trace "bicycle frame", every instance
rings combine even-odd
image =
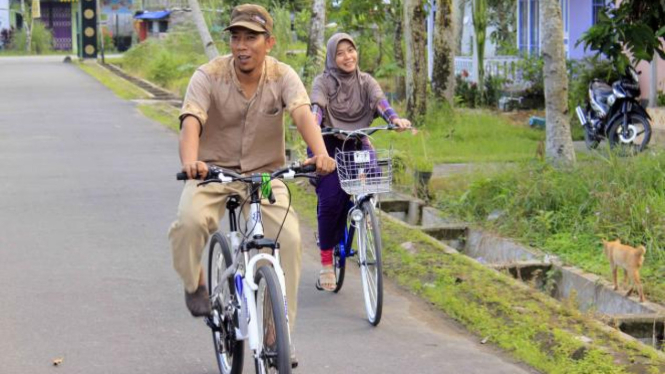
[[[252,228],[250,240],[243,241],[242,236],[238,230],[236,220],[237,196],[231,196],[227,204],[227,210],[229,214],[229,231],[226,235],[230,242],[233,253],[233,264],[223,272],[220,278],[225,279],[233,275],[237,295],[243,295],[243,304],[247,306],[248,331],[247,336],[237,336],[243,340],[248,339],[250,349],[255,351],[255,357],[260,357],[262,348],[259,343],[259,338],[256,302],[254,293],[258,290],[258,286],[255,282],[253,276],[256,270],[256,266],[259,261],[268,261],[273,267],[277,275],[285,305],[284,311],[288,325],[288,307],[286,299],[284,274],[279,259],[279,245],[275,241],[263,238],[263,227],[260,202],[257,190],[253,188],[252,201],[250,207],[249,223]],[[256,253],[250,257],[251,250],[259,250],[265,248],[271,248],[274,254]],[[215,298],[219,297],[223,283],[220,283],[213,293]],[[242,254],[243,261],[239,260]],[[289,330],[289,341],[291,340]]]
[[[345,267],[345,259],[348,257],[352,257],[358,252],[353,250],[353,242],[356,229],[356,226],[352,224],[353,225],[345,226],[345,230],[344,235],[339,244],[340,254],[341,254],[340,259],[339,267]],[[375,196],[372,194],[368,194],[364,195],[352,196],[353,202],[349,204],[349,206],[347,214],[351,214],[354,209],[359,209],[362,204],[366,201],[370,200]]]

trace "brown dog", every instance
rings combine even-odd
[[[608,259],[612,270],[614,285],[614,290],[618,290],[617,272],[619,267],[624,268],[624,285],[627,286],[629,276],[633,284],[626,295],[629,296],[637,287],[641,302],[645,301],[642,285],[640,279],[639,271],[643,263],[646,250],[644,246],[633,247],[623,244],[618,239],[614,241],[608,241],[602,240],[604,252]]]

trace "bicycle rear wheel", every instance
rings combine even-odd
[[[382,282],[382,271],[381,252],[382,248],[380,228],[375,213],[373,204],[369,201],[364,201],[361,206],[363,214],[363,219],[357,223],[358,227],[358,240],[359,262],[367,317],[370,324],[374,326],[378,325],[380,321],[382,312],[383,287]]]
[[[226,279],[221,279],[221,275],[232,262],[232,254],[227,240],[221,233],[215,233],[211,239],[209,251],[208,272],[208,288],[211,295],[218,285],[222,285],[218,303],[213,301],[213,310],[212,321],[214,325],[219,327],[219,331],[213,329],[212,336],[219,369],[222,374],[240,374],[243,368],[244,348],[244,341],[235,340],[235,332],[233,320],[233,310],[230,306],[235,298],[235,288],[232,276]]]
[[[255,361],[257,374],[276,373],[284,374],[291,373],[290,351],[285,304],[275,270],[269,266],[261,266],[257,272],[255,281],[258,286],[256,294],[257,318],[259,337],[259,343],[262,347],[260,357]]]

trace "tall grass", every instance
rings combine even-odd
[[[172,29],[164,40],[151,38],[135,46],[125,53],[122,64],[128,71],[151,81],[183,96],[188,83],[195,69],[207,61],[200,39],[193,25],[185,24]]]
[[[517,161],[535,158],[538,141],[544,140],[544,132],[511,124],[509,120],[496,113],[476,110],[454,110],[444,105],[432,105],[422,123],[413,123],[418,129],[418,134],[402,133],[392,133],[376,137],[375,143],[380,147],[392,146],[408,163],[428,163],[435,164],[444,163]],[[383,120],[377,120],[377,125]]]
[[[53,38],[51,31],[46,28],[42,22],[35,20],[32,24],[30,47],[30,53],[39,55],[52,53],[54,51]],[[10,46],[13,51],[21,52],[26,51],[28,40],[26,27],[25,27],[14,34]]]
[[[498,231],[503,234],[558,255],[565,261],[591,272],[609,277],[609,267],[602,253],[600,239],[621,239],[623,243],[634,245],[644,244],[648,249],[642,271],[647,295],[654,300],[665,303],[665,252],[661,244],[665,239],[665,153],[651,155],[645,154],[629,159],[615,157],[599,158],[581,164],[572,170],[560,170],[535,162],[525,163],[490,176],[484,175],[468,176],[461,187],[445,187],[438,191],[437,206],[450,214]],[[503,213],[498,220],[487,221],[488,214],[499,211]]]

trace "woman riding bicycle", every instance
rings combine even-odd
[[[311,94],[312,109],[319,125],[347,130],[354,130],[370,126],[373,120],[379,115],[385,120],[403,130],[410,127],[410,121],[399,117],[389,104],[380,86],[372,76],[359,70],[356,44],[350,35],[343,33],[337,33],[330,38],[327,44],[326,64],[324,72],[315,78]],[[319,240],[322,269],[319,276],[319,284],[324,290],[331,291],[335,289],[336,281],[333,266],[333,249],[343,236],[349,199],[349,195],[341,189],[337,171],[319,178],[316,188],[318,200],[317,212]],[[329,136],[324,139],[328,154],[333,158],[336,149],[348,148],[356,144],[336,137]],[[372,148],[369,140],[365,137],[359,147],[365,149]]]

